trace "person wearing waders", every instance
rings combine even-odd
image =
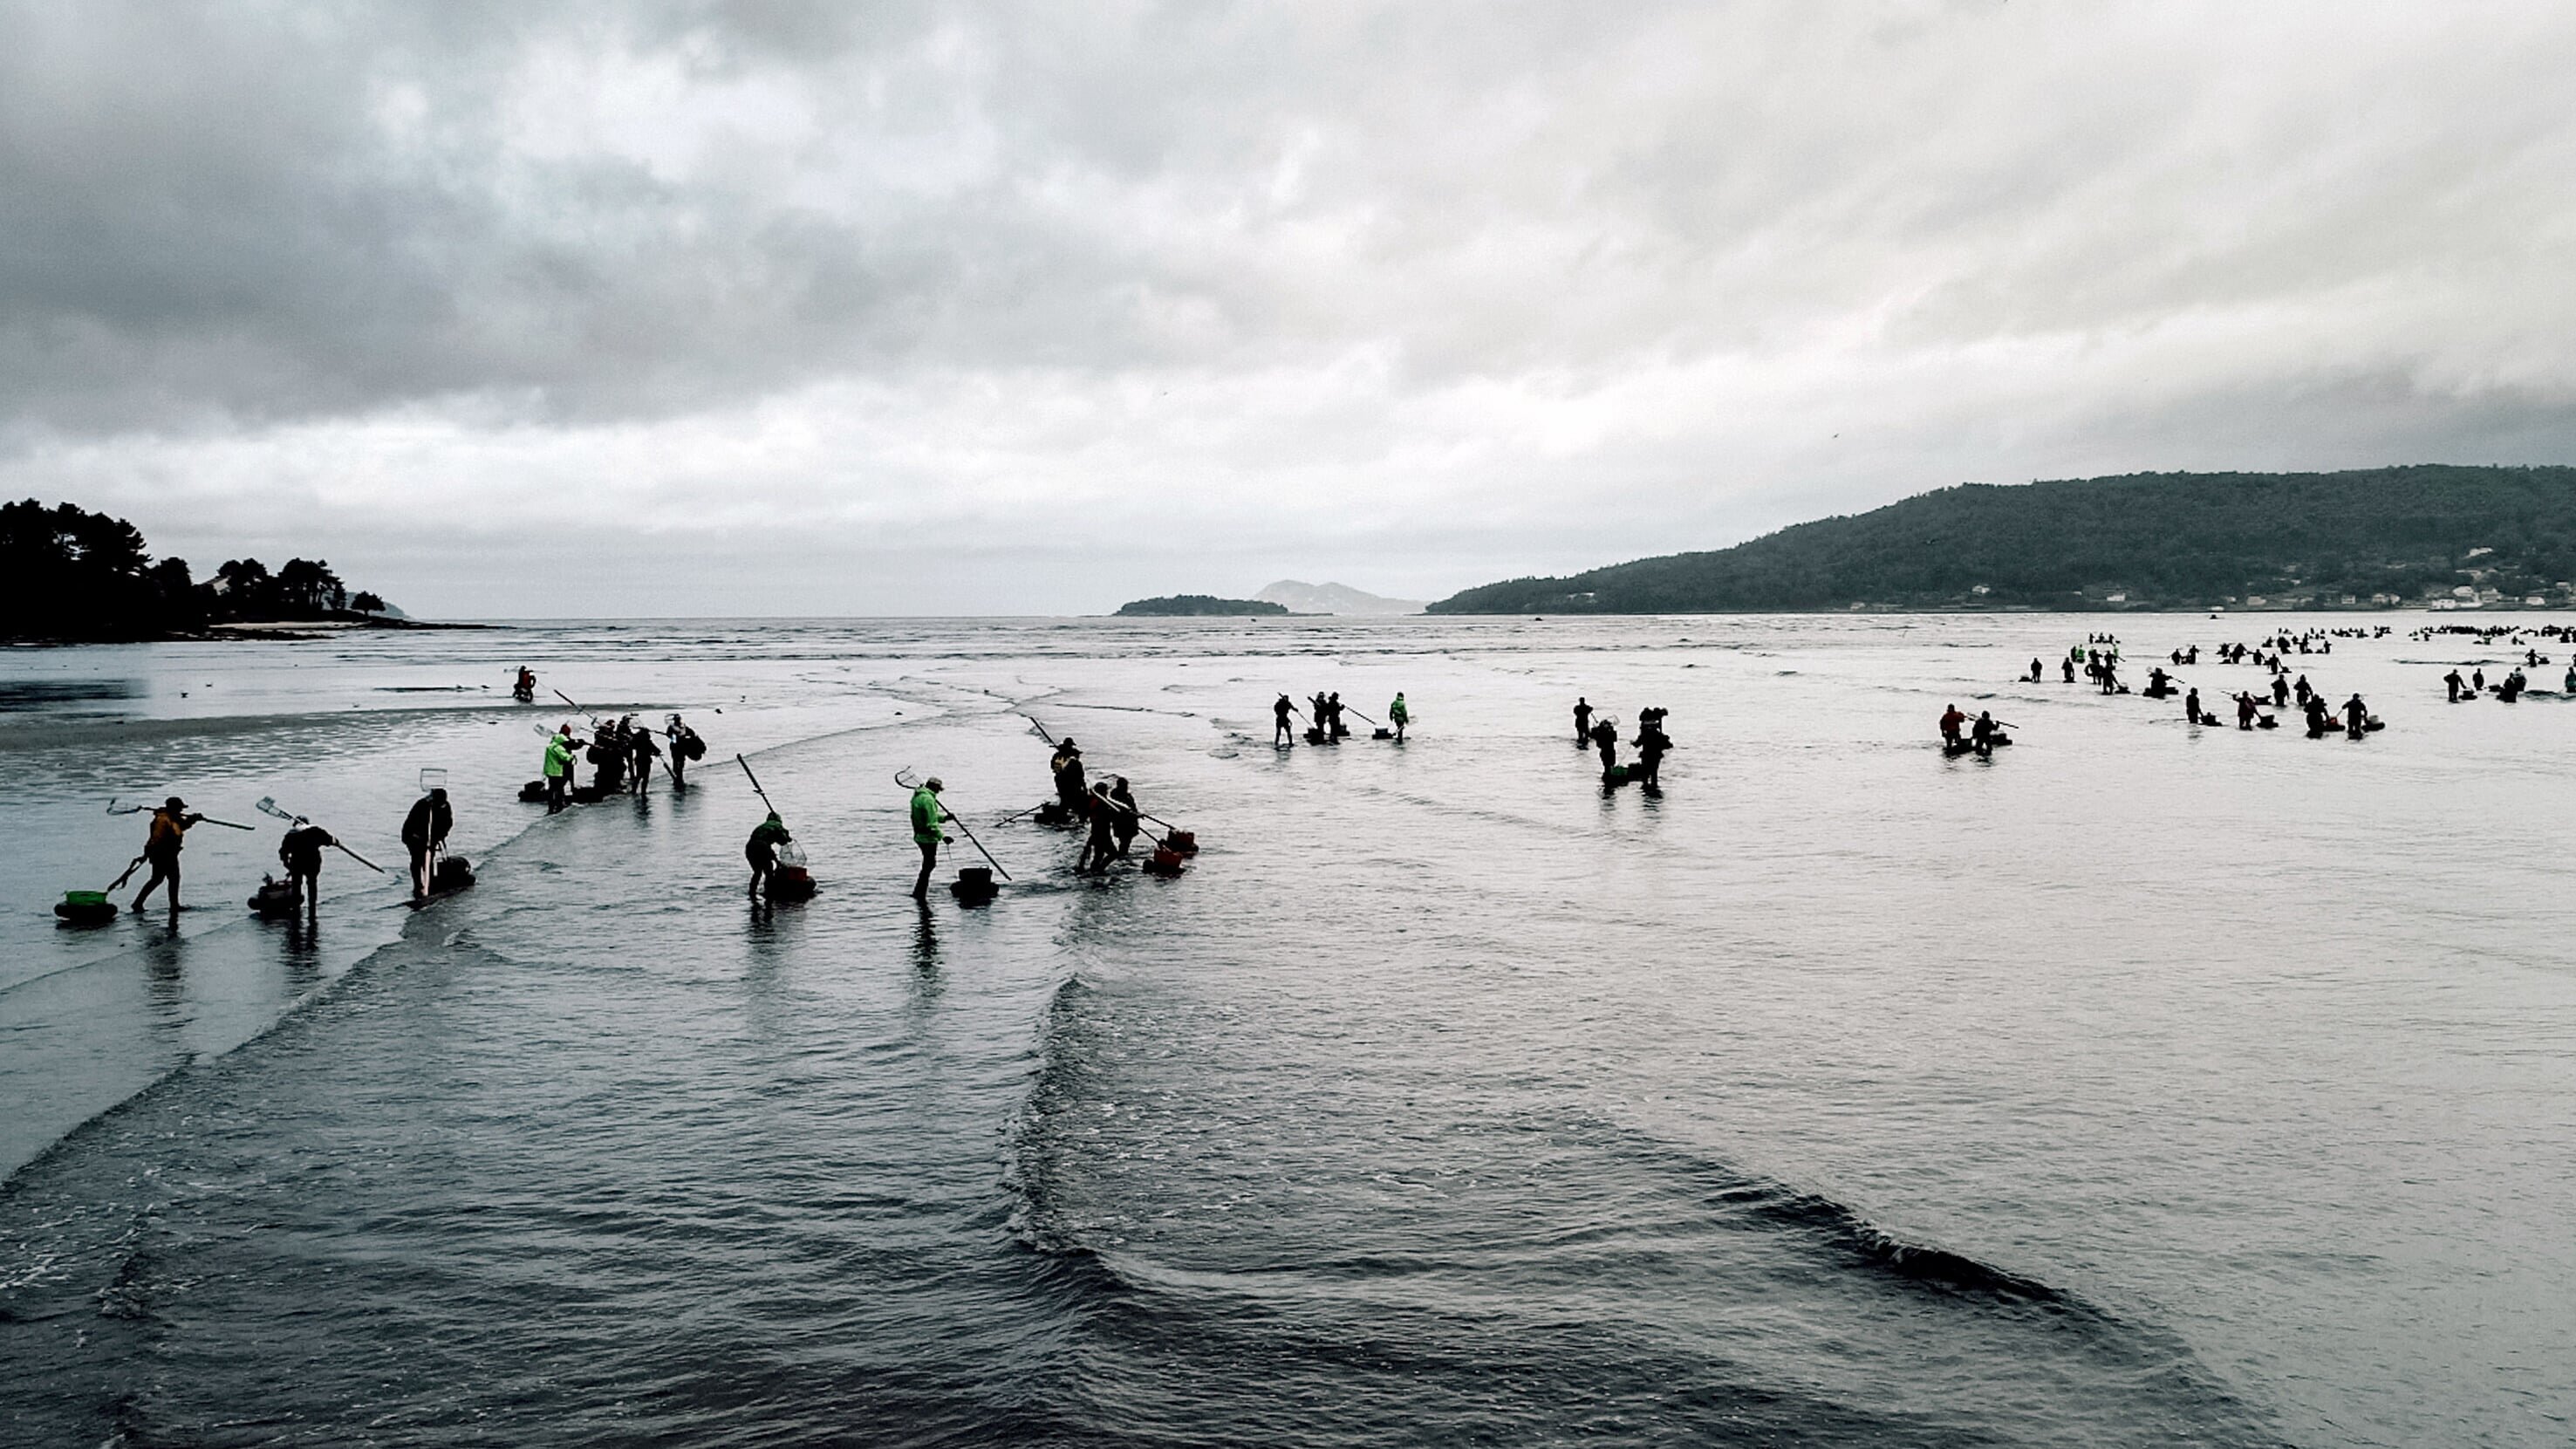
[[[1296,710],[1289,696],[1283,692],[1279,695],[1274,703],[1274,746],[1287,745],[1293,747],[1295,733],[1289,719]]]
[[[1971,728],[1971,739],[1979,758],[1991,758],[1997,727],[1989,712],[1981,711]]]
[[[1108,791],[1108,798],[1115,807],[1112,823],[1115,840],[1115,853],[1120,860],[1129,858],[1133,839],[1140,830],[1141,815],[1127,778],[1114,776],[1114,784]]]
[[[166,799],[164,806],[152,813],[148,838],[143,854],[153,870],[145,885],[135,898],[131,910],[138,914],[154,888],[166,885],[166,903],[171,913],[180,910],[180,857],[186,830],[206,818],[200,814],[187,813],[184,801],[175,795]]]
[[[653,731],[648,727],[639,727],[632,730],[629,736],[629,756],[631,767],[633,792],[639,795],[647,793],[654,760],[661,757],[662,752],[655,741]]]
[[[1395,741],[1401,743],[1404,739],[1409,713],[1404,694],[1399,690],[1388,707],[1388,717],[1393,729]]]
[[[1938,722],[1941,736],[1945,745],[1955,747],[1961,743],[1961,730],[1967,722],[1967,716],[1952,704],[1946,707]]]
[[[1078,857],[1075,869],[1077,874],[1095,871],[1105,873],[1114,852],[1114,835],[1117,806],[1109,797],[1107,783],[1095,787],[1085,803],[1089,824],[1087,839]]]
[[[942,833],[941,826],[948,817],[937,797],[944,788],[943,781],[933,776],[914,791],[910,803],[910,817],[914,840],[921,853],[922,863],[912,894],[916,900],[926,900],[931,876],[935,868],[939,847],[950,839]],[[1079,769],[1078,758],[1073,767]],[[1071,740],[1064,742],[1069,749]]]
[[[2465,682],[2455,667],[2445,677],[2444,681],[2448,694],[2448,702],[2456,703],[2461,698]],[[2576,674],[2576,670],[2572,670],[2571,674]]]
[[[1080,815],[1087,797],[1086,774],[1079,749],[1072,737],[1067,737],[1060,744],[1051,762],[1051,766],[1060,804],[1069,815]]]
[[[674,790],[685,789],[685,768],[689,758],[690,742],[695,739],[695,731],[685,724],[678,714],[668,716],[666,729],[668,768]]]
[[[1659,764],[1670,745],[1668,737],[1662,732],[1660,715],[1641,714],[1640,731],[1634,742],[1638,750],[1638,769],[1643,787],[1650,791],[1659,791]]]
[[[1616,767],[1619,741],[1619,729],[1615,716],[1604,715],[1593,727],[1592,738],[1599,755],[1605,780],[1609,778],[1610,771]]]
[[[745,855],[752,872],[748,888],[751,895],[756,898],[761,895],[768,880],[777,867],[777,851],[779,846],[793,840],[778,813],[772,811],[753,831],[746,842]]]
[[[401,838],[410,855],[414,903],[425,901],[430,892],[433,854],[443,848],[452,824],[452,813],[445,788],[432,789],[412,806],[402,827]]]
[[[626,751],[624,741],[617,736],[614,722],[604,722],[597,726],[587,755],[594,768],[594,786],[601,795],[624,793],[623,777]]]
[[[568,721],[548,740],[543,762],[548,814],[559,813],[565,808],[568,790],[572,789],[575,745],[571,725]]]
[[[2195,686],[2186,693],[2185,706],[2186,722],[2196,726],[2203,722],[2201,698]]]
[[[1328,695],[1327,706],[1330,721],[1328,731],[1331,737],[1336,740],[1348,738],[1350,732],[1343,720],[1344,708],[1337,692]]]
[[[2348,739],[2359,740],[2364,738],[2367,729],[2368,715],[2363,699],[2356,693],[2348,699],[2343,709],[2346,718]]]
[[[1590,719],[1594,711],[1585,698],[1579,696],[1573,712],[1576,740],[1579,745],[1592,739]]]
[[[2074,683],[2075,667],[2072,657],[2061,662],[2062,682],[2069,684]]]
[[[323,849],[339,844],[328,832],[298,816],[280,841],[278,854],[297,902],[310,914],[318,911],[318,880]]]

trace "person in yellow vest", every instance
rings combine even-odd
[[[565,808],[568,790],[572,789],[575,745],[571,725],[568,721],[548,740],[543,765],[549,814],[558,813]]]
[[[150,877],[133,902],[132,911],[139,914],[145,901],[155,888],[166,886],[167,907],[173,914],[181,909],[179,856],[184,846],[184,833],[205,816],[188,813],[183,800],[175,795],[168,798],[162,808],[153,811],[144,856],[152,869]]]

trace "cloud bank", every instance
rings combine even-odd
[[[2525,5],[1867,3],[1505,5],[160,5],[0,6],[0,490],[120,511],[202,568],[239,552],[321,554],[415,610],[468,615],[1098,611],[1147,592],[1241,592],[1283,574],[1426,598],[1492,578],[1710,545],[1943,484],[2147,469],[2576,461],[2576,115],[2556,99],[2576,11]]]

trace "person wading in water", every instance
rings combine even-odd
[[[926,900],[931,876],[936,866],[939,847],[950,840],[940,828],[949,817],[937,797],[945,786],[939,777],[931,777],[915,790],[910,800],[909,813],[914,840],[921,854],[922,864],[911,894],[917,900]],[[1081,769],[1077,755],[1071,767],[1077,772]],[[1072,742],[1067,740],[1064,747],[1070,749]]]
[[[132,911],[139,914],[153,889],[166,885],[166,904],[173,914],[180,910],[180,853],[184,847],[184,833],[205,816],[187,813],[184,800],[174,795],[152,814],[144,857],[152,868],[151,875],[133,902]]]
[[[777,867],[777,848],[793,839],[778,813],[772,811],[753,831],[746,842],[745,855],[751,870],[749,892],[756,898],[761,894],[769,878]]]
[[[402,827],[401,838],[410,855],[415,903],[426,900],[431,888],[431,862],[434,852],[443,846],[452,826],[452,813],[445,788],[432,789],[411,808]]]
[[[323,849],[339,844],[327,831],[298,816],[280,841],[278,854],[297,902],[310,914],[318,912],[318,881]]]
[[[1108,792],[1108,798],[1115,807],[1112,823],[1115,839],[1116,856],[1121,859],[1129,858],[1133,839],[1140,829],[1141,815],[1127,778],[1119,775]]]
[[[549,815],[565,809],[568,791],[572,788],[576,745],[570,722],[565,722],[555,736],[548,739],[543,766]]]
[[[1662,728],[1662,716],[1659,710],[1641,711],[1639,733],[1634,742],[1638,750],[1638,766],[1643,788],[1650,792],[1660,792],[1659,763],[1672,744]]]
[[[1114,837],[1119,808],[1109,795],[1109,787],[1105,782],[1094,787],[1085,805],[1088,822],[1088,834],[1075,868],[1078,874],[1088,871],[1106,872],[1110,860],[1116,852]]]
[[[1087,792],[1086,775],[1079,748],[1071,737],[1067,737],[1060,744],[1050,764],[1060,803],[1068,814],[1078,816],[1083,809]]]

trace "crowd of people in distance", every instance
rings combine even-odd
[[[572,803],[591,803],[611,795],[648,793],[655,761],[667,759],[673,789],[686,789],[686,766],[706,753],[705,741],[676,713],[668,714],[660,742],[652,726],[636,724],[637,715],[595,720],[588,744],[584,744],[569,720],[549,739],[542,760],[542,796],[552,814]],[[578,765],[585,761],[593,768],[592,784],[584,788],[577,781]]]
[[[1667,753],[1676,747],[1663,726],[1670,710],[1662,707],[1644,707],[1638,711],[1636,736],[1630,742],[1638,752],[1635,765],[1623,768],[1618,760],[1622,732],[1616,716],[1597,711],[1580,695],[1572,709],[1576,746],[1597,751],[1606,788],[1627,783],[1638,783],[1648,795],[1660,795],[1660,764]]]
[[[2331,655],[2335,638],[2382,638],[2393,631],[2384,625],[2374,630],[2312,628],[2295,635],[2284,632],[2248,644],[2233,641],[2212,647],[2216,662],[2232,666],[2249,664],[2271,673],[2267,691],[2237,691],[2233,698],[2239,730],[2276,729],[2279,721],[2262,710],[2267,699],[2273,710],[2288,710],[2294,700],[2305,719],[2309,739],[2323,738],[2340,726],[2347,738],[2357,740],[2382,727],[2357,692],[2336,708],[2300,672],[2294,680],[2286,658],[2292,655]],[[2079,668],[2102,694],[2128,694],[2130,689],[2117,678],[2122,646],[2114,635],[2093,635],[2070,649],[2060,665],[2062,681],[2073,684]],[[2149,668],[2143,696],[2160,700],[2182,693],[2185,722],[2197,726],[2219,726],[2220,717],[2205,709],[2197,686],[2187,686],[2160,663]],[[2195,644],[2172,649],[2166,659],[2175,667],[2197,666],[2201,649]],[[1944,747],[1958,744],[1954,708],[1944,716]],[[2036,683],[2045,677],[2041,660],[2033,659],[2023,681]]]
[[[1360,713],[1344,705],[1338,692],[1320,692],[1307,698],[1313,712],[1302,733],[1310,744],[1336,744],[1352,735],[1343,715]],[[1287,693],[1281,692],[1274,702],[1274,747],[1293,747],[1300,732],[1291,718],[1308,718]],[[1377,727],[1376,737],[1403,743],[1411,714],[1404,694],[1399,690],[1387,709],[1387,724]]]

